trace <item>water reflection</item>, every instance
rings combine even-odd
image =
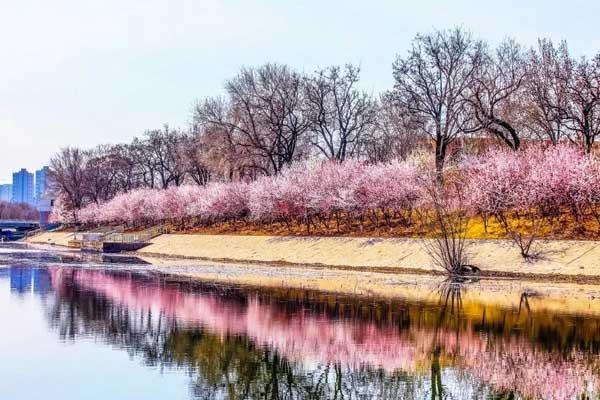
[[[10,287],[11,291],[21,295],[31,292],[43,296],[50,292],[51,288],[51,283],[49,271],[45,268],[21,268],[13,267],[15,268],[6,269],[6,274],[8,274],[10,278]]]
[[[43,266],[49,264],[58,264],[81,265],[85,266],[94,265],[105,265],[116,264],[121,265],[125,264],[132,265],[147,265],[147,262],[137,257],[133,256],[117,254],[108,254],[76,251],[65,249],[61,251],[54,249],[52,251],[30,248],[26,245],[21,245],[14,243],[6,244],[0,243],[0,265],[39,266]]]
[[[11,268],[7,276],[15,293],[34,291],[47,297],[45,313],[62,340],[72,341],[87,337],[123,349],[149,366],[183,370],[192,378],[192,394],[198,398],[260,399],[435,398],[530,398],[553,399],[595,397],[598,390],[599,319],[567,314],[537,313],[525,306],[514,309],[493,308],[465,302],[465,285],[449,281],[439,287],[440,303],[432,304],[398,300],[369,300],[297,290],[257,290],[209,285],[153,273],[51,267],[44,269]]]

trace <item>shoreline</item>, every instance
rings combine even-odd
[[[212,284],[229,285],[255,290],[290,290],[313,291],[324,295],[341,296],[385,300],[408,300],[429,303],[437,303],[444,288],[449,288],[447,279],[443,276],[436,276],[428,274],[383,273],[368,271],[351,271],[332,268],[315,268],[307,266],[292,266],[280,267],[269,264],[259,264],[221,263],[212,261],[178,260],[159,257],[137,256],[142,260],[149,263],[148,268],[159,272]],[[496,279],[475,279],[454,287],[461,290],[464,305],[483,307],[490,306],[519,310],[524,300],[535,312],[574,313],[582,315],[600,315],[600,285],[591,283],[555,282],[494,278]]]
[[[168,274],[180,278],[196,280],[207,283],[238,286],[259,290],[293,290],[314,291],[320,293],[374,299],[409,299],[428,303],[439,301],[440,292],[448,283],[443,274],[422,270],[418,273],[406,273],[399,269],[385,272],[366,269],[345,269],[337,267],[281,264],[255,262],[225,262],[176,257],[158,256],[148,254],[132,253],[145,264],[134,264],[134,268]],[[471,280],[467,283],[459,286],[465,295],[462,301],[475,307],[497,306],[520,310],[524,300],[531,309],[539,312],[562,313],[566,312],[584,315],[600,315],[600,285],[597,278],[582,280],[571,279],[559,281],[550,276],[542,280],[525,277],[518,279],[494,276]],[[33,247],[49,249],[48,246],[33,243]]]
[[[137,251],[126,253],[134,256],[208,262],[242,263],[247,265],[268,264],[274,267],[300,267],[316,269],[371,273],[443,276],[446,272],[432,264],[423,239],[404,238],[307,237],[178,234],[164,234],[151,240],[147,246]],[[469,262],[481,268],[481,279],[524,279],[542,282],[568,282],[600,285],[600,242],[594,241],[541,240],[536,242],[544,256],[534,260],[524,260],[510,241],[498,239],[485,240],[471,239],[468,243]],[[45,232],[25,240],[28,244],[66,246],[72,233],[66,232]]]
[[[304,266],[373,272],[445,275],[445,271],[432,263],[423,239],[401,238],[298,237],[256,236],[166,234],[151,240],[149,246],[137,251],[136,255],[150,255],[173,258],[250,263],[266,263],[284,266]],[[523,259],[518,250],[509,240],[468,240],[469,263],[481,268],[483,277],[545,280],[550,281],[576,281],[600,283],[600,242],[586,241],[539,241],[538,245],[543,254],[541,258],[532,261]]]
[[[366,267],[342,265],[331,265],[315,263],[309,263],[301,264],[283,261],[269,261],[268,266],[275,268],[280,267],[284,268],[295,267],[301,267],[315,269],[345,271],[368,273],[415,275],[424,275],[434,277],[444,277],[448,276],[442,271],[436,270],[428,270],[419,268],[389,267]],[[483,270],[478,276],[469,276],[466,278],[473,278],[493,280],[515,280],[524,279],[530,281],[556,283],[575,283],[600,285],[600,275],[564,274],[522,273]],[[125,254],[143,259],[163,259],[176,262],[183,261],[211,262],[233,264],[241,264],[250,266],[257,265],[264,265],[266,261],[246,260],[242,260],[226,258],[213,258],[173,255],[158,253],[145,252],[141,254],[137,252],[125,252]]]

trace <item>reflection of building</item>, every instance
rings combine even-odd
[[[12,185],[10,184],[4,184],[0,185],[0,201],[6,202],[10,202],[12,199]]]
[[[46,269],[36,268],[32,268],[12,267],[10,270],[10,287],[12,291],[22,294],[29,292],[33,289],[33,293],[43,295],[48,293],[51,287],[50,276]]]
[[[35,172],[35,191],[34,196],[36,203],[40,203],[39,202],[47,191],[49,186],[49,166],[44,166],[43,168]]]
[[[23,168],[19,172],[13,173],[12,194],[12,201],[18,203],[25,203],[33,205],[34,204],[33,191],[33,185],[34,181],[33,174],[28,172],[27,170]]]
[[[32,275],[32,270],[29,268],[10,268],[10,286],[11,290],[18,293],[23,294],[30,291],[31,287]]]

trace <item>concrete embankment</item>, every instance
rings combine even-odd
[[[138,255],[154,255],[183,258],[226,261],[292,264],[335,267],[369,271],[439,273],[443,272],[437,266],[433,265],[423,241],[419,239],[322,237],[292,237],[166,234],[153,239],[150,245],[138,251]],[[536,260],[523,260],[517,248],[508,240],[471,240],[468,245],[469,261],[483,270],[485,274],[510,277],[522,275],[532,278],[566,280],[579,279],[589,282],[600,283],[600,242],[590,241],[539,241],[537,245],[541,253]]]

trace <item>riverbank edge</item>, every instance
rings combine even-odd
[[[394,274],[440,277],[448,276],[445,272],[434,270],[427,270],[419,268],[409,268],[399,267],[395,268],[381,267],[364,267],[343,265],[309,264],[303,264],[281,261],[271,261],[267,262],[250,260],[240,260],[228,258],[212,258],[171,255],[159,253],[148,253],[140,254],[136,252],[129,252],[128,255],[151,259],[158,259],[178,261],[216,262],[221,263],[253,266],[258,265],[263,266],[266,264],[274,268],[279,267],[285,268],[298,267],[303,267],[320,270],[326,270],[345,271],[363,273]],[[511,280],[525,280],[535,282],[588,284],[591,285],[600,285],[600,275],[564,274],[522,273],[515,273],[489,270],[487,271],[481,271],[477,276],[465,276],[469,279],[473,278]]]
[[[304,265],[288,265],[284,267],[270,263],[257,263],[202,261],[196,259],[170,258],[136,254],[137,261],[125,255],[114,255],[109,262],[111,270],[119,258],[128,259],[122,266],[133,271],[166,274],[168,280],[190,280],[226,288],[232,286],[254,291],[264,292],[272,290],[286,292],[299,290],[310,296],[349,296],[353,298],[367,298],[371,301],[410,300],[436,305],[449,289],[461,292],[461,302],[466,308],[492,306],[519,311],[524,304],[528,311],[562,313],[567,311],[583,315],[600,314],[600,285],[589,281],[571,282],[554,282],[499,278],[469,279],[459,285],[443,276],[422,272],[415,274],[405,274],[398,270],[393,273],[382,273],[367,269],[359,270],[355,269],[345,270],[334,267],[317,268]],[[29,244],[22,247],[67,255],[71,261],[81,257],[81,262],[64,264],[65,268],[99,269],[105,261],[105,256],[97,253],[81,253],[77,250],[43,244]]]
[[[151,240],[149,246],[129,254],[133,255],[176,259],[253,264],[268,264],[276,267],[303,266],[312,268],[384,273],[389,274],[444,275],[444,270],[432,264],[423,239],[401,238],[380,238],[257,236],[178,234],[165,234]],[[515,246],[508,240],[473,240],[468,241],[469,262],[482,269],[482,277],[491,278],[524,279],[539,281],[600,284],[600,241],[538,241],[537,246],[542,255],[536,260],[524,260]],[[66,246],[70,233],[52,232],[29,238],[27,243]]]

